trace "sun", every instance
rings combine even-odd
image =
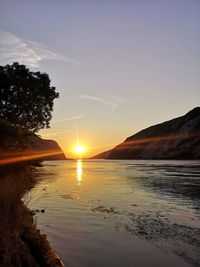
[[[80,155],[84,153],[85,152],[85,148],[81,145],[77,145],[75,148],[75,152]]]

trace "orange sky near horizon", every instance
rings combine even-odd
[[[107,150],[108,150],[119,144],[122,140],[114,143],[106,143],[105,139],[105,144],[97,143],[95,143],[95,137],[89,136],[88,134],[88,137],[80,138],[79,141],[76,138],[76,134],[67,135],[64,134],[61,136],[55,134],[55,135],[48,134],[48,129],[46,130],[42,130],[40,133],[41,137],[45,139],[52,139],[56,141],[59,145],[65,154],[67,158],[75,159],[79,159],[80,157],[79,153],[77,153],[76,148],[77,145],[83,146],[84,150],[81,154],[81,158],[89,158]]]

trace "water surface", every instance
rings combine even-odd
[[[38,212],[35,218],[39,229],[48,236],[50,242],[62,259],[66,266],[79,267],[138,266],[148,266],[153,267],[162,266],[185,266],[200,265],[200,238],[200,161],[147,161],[93,160],[78,161],[51,161],[44,163],[44,167],[37,170],[39,182],[35,188],[27,195],[25,200],[30,208],[36,210],[45,209],[44,213]]]

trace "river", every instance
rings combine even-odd
[[[38,183],[24,198],[26,205],[36,212],[35,219],[38,228],[44,233],[66,266],[75,267],[83,267],[134,266],[138,267],[193,266],[200,266],[200,161],[165,161],[97,160],[71,160],[67,161],[45,161],[43,167],[36,170],[38,178]]]

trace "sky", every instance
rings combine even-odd
[[[38,134],[47,139],[53,139],[57,141],[68,157],[72,158],[76,157],[73,148],[78,141],[87,148],[85,157],[89,157],[111,148],[120,143],[129,136],[147,127],[184,114],[193,108],[200,105],[200,0],[120,0],[83,0],[42,0],[0,0],[0,65],[10,64],[15,61],[25,64],[33,71],[39,71],[48,73],[51,79],[51,83],[60,93],[60,98],[55,101],[53,116],[50,129],[41,130]]]

